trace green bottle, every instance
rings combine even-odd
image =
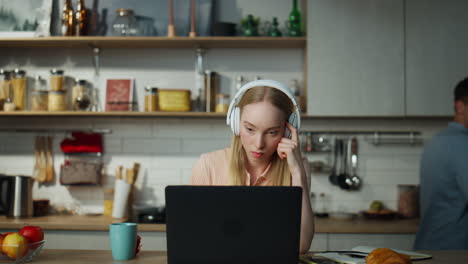
[[[297,7],[297,0],[293,0],[293,8],[289,16],[289,32],[288,30],[289,36],[294,37],[302,36],[301,23],[301,16],[299,11]]]

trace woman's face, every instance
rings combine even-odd
[[[240,139],[249,161],[254,164],[257,163],[261,163],[270,162],[273,156],[276,152],[278,143],[280,142],[284,134],[286,117],[282,111],[270,103],[265,101],[249,104],[244,106],[242,111],[240,123]]]

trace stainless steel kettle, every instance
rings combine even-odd
[[[5,214],[9,217],[19,218],[24,217],[33,217],[33,208],[32,189],[34,180],[30,177],[26,176],[12,176],[0,175],[0,214]]]

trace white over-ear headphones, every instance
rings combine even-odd
[[[289,97],[293,104],[295,109],[288,118],[288,122],[294,127],[299,130],[301,123],[300,115],[300,111],[296,100],[291,90],[285,85],[279,82],[272,80],[255,80],[257,81],[252,81],[243,85],[235,95],[233,99],[230,104],[227,114],[226,122],[231,128],[234,134],[238,136],[240,133],[240,109],[237,105],[241,100],[246,91],[251,88],[261,86],[265,86],[277,89],[281,91]],[[285,132],[285,137],[290,137],[290,132],[287,128]]]

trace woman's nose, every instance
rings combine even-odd
[[[255,142],[256,148],[260,149],[264,147],[265,143],[264,135],[262,133],[258,133],[256,136]]]

